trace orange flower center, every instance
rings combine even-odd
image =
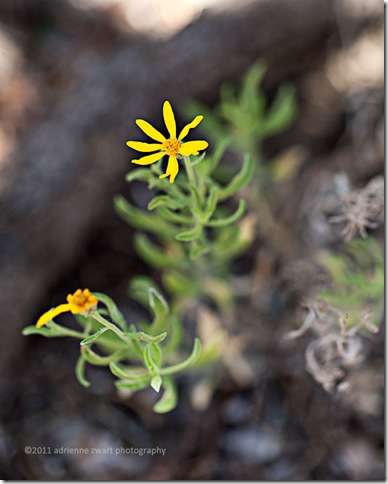
[[[67,301],[70,306],[70,310],[73,314],[82,313],[87,309],[98,304],[98,299],[92,295],[88,289],[83,290],[79,289],[73,294],[69,294],[67,297]]]
[[[181,144],[176,138],[170,138],[163,143],[163,150],[169,155],[177,155],[179,152]]]

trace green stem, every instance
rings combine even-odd
[[[131,344],[131,342],[122,332],[117,326],[111,323],[104,318],[96,311],[91,314],[91,315],[94,319],[113,332],[122,340],[129,344]]]
[[[197,186],[197,182],[194,170],[193,169],[190,158],[186,156],[183,157],[187,174],[189,182],[195,186]]]
[[[103,366],[107,366],[110,362],[114,361],[118,361],[126,356],[126,351],[120,350],[116,351],[112,354],[108,356],[102,356],[96,353],[88,346],[84,346],[82,349],[82,354],[85,360],[90,363],[96,365]]]
[[[48,327],[52,329],[54,329],[61,333],[62,335],[69,336],[77,338],[84,339],[86,335],[84,330],[84,332],[83,333],[72,330],[58,325],[52,321],[51,321]]]

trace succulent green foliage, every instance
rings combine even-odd
[[[35,326],[29,326],[23,329],[22,334],[26,336],[30,335],[35,334],[41,335],[47,337],[61,337],[65,336],[69,337],[74,337],[82,339],[86,336],[86,333],[82,332],[75,331],[61,326],[51,321],[49,324],[43,327],[39,328]]]
[[[122,314],[117,307],[113,300],[104,294],[100,293],[93,293],[96,298],[106,306],[108,313],[110,317],[123,331],[127,331],[127,325],[125,320]]]
[[[86,379],[85,374],[85,365],[86,361],[81,355],[78,359],[75,368],[75,372],[77,379],[81,385],[85,387],[89,387],[90,386],[90,382]]]
[[[382,314],[384,295],[384,262],[383,253],[376,240],[372,236],[365,239],[356,239],[346,245],[341,253],[327,252],[322,253],[320,259],[322,265],[330,277],[331,285],[322,289],[317,296],[333,306],[348,314],[347,324],[351,327],[357,323],[362,313],[368,308],[372,309],[373,324],[378,325]]]
[[[176,388],[172,376],[194,365],[201,355],[201,344],[198,338],[195,338],[192,351],[188,356],[182,358],[176,350],[182,342],[182,326],[177,316],[171,313],[168,303],[153,282],[144,278],[133,281],[132,291],[136,298],[151,310],[152,320],[143,332],[138,330],[133,324],[128,325],[119,309],[109,297],[101,293],[94,293],[106,309],[97,310],[87,317],[78,314],[76,319],[81,327],[81,331],[70,330],[51,321],[44,327],[38,329],[34,325],[24,329],[23,334],[39,334],[47,337],[70,336],[80,340],[80,356],[76,364],[75,373],[78,380],[84,387],[91,386],[85,375],[85,363],[98,366],[106,366],[119,380],[115,383],[118,389],[136,391],[149,387],[158,393],[164,391],[161,399],[154,407],[156,412],[164,413],[173,409],[177,403]],[[112,322],[101,315],[105,313]]]
[[[166,413],[174,409],[177,404],[178,397],[177,392],[176,386],[174,381],[171,377],[163,376],[162,379],[162,385],[164,388],[164,393],[160,400],[155,404],[153,408],[155,412],[160,413]]]
[[[261,87],[266,69],[264,62],[259,61],[250,68],[243,80],[239,89],[227,83],[222,87],[220,95],[220,103],[214,110],[210,110],[198,102],[190,102],[186,107],[186,114],[190,116],[197,112],[202,112],[205,116],[203,128],[212,135],[216,141],[222,141],[228,138],[238,151],[247,151],[253,154],[257,154],[263,139],[281,132],[290,126],[296,115],[296,100],[294,87],[287,85],[282,85],[269,106]]]
[[[120,196],[114,197],[114,205],[119,216],[135,229],[133,244],[139,256],[158,272],[161,288],[170,295],[167,302],[160,287],[148,276],[136,276],[130,283],[129,292],[134,299],[149,310],[149,320],[129,324],[112,299],[101,293],[94,293],[100,304],[92,311],[73,315],[79,326],[79,330],[68,329],[52,321],[40,328],[30,326],[24,329],[23,334],[39,334],[46,337],[73,337],[80,341],[80,354],[75,370],[78,381],[87,388],[90,384],[85,374],[86,364],[106,367],[118,380],[114,382],[118,390],[135,392],[149,387],[161,395],[153,408],[156,413],[170,412],[177,405],[178,397],[174,375],[180,372],[214,362],[219,354],[219,344],[215,343],[202,354],[201,343],[196,337],[189,352],[181,317],[187,307],[188,299],[210,301],[223,312],[233,300],[229,278],[232,260],[247,250],[254,237],[253,216],[246,217],[247,206],[262,207],[259,198],[252,195],[249,183],[255,175],[262,188],[267,186],[266,171],[260,163],[261,140],[285,129],[292,121],[296,112],[294,90],[288,86],[281,87],[269,106],[260,87],[265,71],[264,63],[256,63],[247,74],[240,89],[227,85],[223,86],[220,104],[213,112],[196,103],[194,116],[200,111],[205,117],[203,127],[214,142],[213,152],[189,157],[178,156],[180,164],[184,165],[174,183],[159,177],[165,172],[162,160],[149,166],[132,170],[126,177],[127,182],[144,181],[154,195],[146,210],[139,209]],[[229,166],[222,162],[228,148],[240,154],[243,162],[239,168]],[[251,193],[250,204],[244,200]]]
[[[148,175],[140,178],[148,183],[150,189],[158,187],[158,194],[149,202],[147,212],[134,207],[121,197],[116,197],[114,202],[117,211],[129,224],[144,231],[135,234],[134,243],[137,253],[152,267],[161,270],[163,283],[168,292],[179,299],[186,297],[201,297],[211,278],[224,279],[232,260],[246,249],[251,240],[243,236],[239,223],[246,212],[246,202],[242,199],[234,200],[240,190],[247,185],[253,176],[255,164],[253,158],[246,154],[241,167],[228,183],[222,184],[211,176],[220,162],[228,143],[222,141],[215,149],[212,155],[202,155],[181,160],[186,164],[187,176],[180,174],[173,185],[158,179],[162,171],[160,162],[153,165],[148,171]],[[127,177],[128,182],[138,178],[131,172]],[[229,245],[228,242],[233,242],[233,251]],[[228,207],[234,204],[234,209]],[[228,236],[233,231],[233,237]]]
[[[177,356],[184,332],[178,316],[182,302],[187,298],[198,298],[206,296],[224,309],[232,299],[230,288],[225,278],[229,274],[231,261],[246,249],[252,238],[242,231],[239,222],[246,212],[246,201],[238,198],[238,194],[252,179],[255,166],[252,156],[245,154],[241,168],[224,182],[213,176],[230,142],[226,139],[217,144],[212,154],[188,157],[181,160],[185,165],[186,175],[182,171],[173,185],[158,178],[163,173],[162,162],[155,163],[146,172],[142,169],[131,172],[127,177],[127,181],[140,180],[147,182],[149,190],[156,190],[155,196],[148,204],[147,210],[139,210],[121,197],[116,197],[114,201],[118,213],[131,225],[138,230],[134,238],[134,245],[139,255],[151,266],[161,271],[161,280],[165,289],[173,296],[173,310],[171,314],[159,287],[149,277],[139,276],[132,280],[129,288],[131,296],[143,305],[148,303],[153,313],[153,319],[146,331],[143,323],[138,324],[151,338],[167,332],[166,343],[142,338],[147,343],[141,347],[144,369],[132,371],[131,367],[120,361],[110,361],[109,366],[113,374],[121,379],[116,384],[118,388],[137,389],[150,386],[157,392],[164,388],[162,399],[155,406],[155,411],[169,411],[177,400],[175,385],[170,376],[194,365],[199,359],[201,352],[201,342],[195,339],[191,354],[182,361]],[[170,358],[176,360],[168,365]],[[140,332],[132,330],[135,336]]]
[[[263,163],[262,156],[262,144],[265,139],[282,132],[290,126],[295,119],[297,112],[296,94],[293,85],[284,84],[279,87],[273,99],[268,101],[262,88],[262,84],[266,70],[265,62],[257,61],[247,72],[239,87],[226,82],[221,88],[219,104],[211,110],[193,100],[185,105],[185,114],[189,117],[198,112],[202,112],[204,116],[203,128],[208,132],[220,149],[229,147],[236,153],[249,153],[255,161],[255,169],[254,184],[256,188],[255,192],[251,194],[251,205],[262,205],[263,196],[268,197],[271,191],[271,186],[278,181],[274,175],[272,163]],[[227,166],[219,166],[215,173],[217,179],[229,180],[231,176]],[[231,190],[240,183],[240,176],[233,178],[231,185]],[[219,197],[228,196],[228,189],[224,189]],[[247,164],[246,171],[252,168]]]

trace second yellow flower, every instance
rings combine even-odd
[[[204,117],[201,115],[196,116],[193,121],[185,126],[177,138],[175,117],[170,103],[166,100],[163,105],[163,116],[169,134],[169,138],[165,137],[148,122],[137,118],[136,123],[140,129],[158,143],[149,143],[134,141],[129,141],[125,144],[131,148],[143,152],[151,152],[156,151],[158,152],[132,160],[132,164],[147,165],[157,162],[165,155],[169,155],[166,173],[160,176],[160,178],[170,177],[170,183],[174,182],[179,170],[179,165],[178,161],[179,155],[185,156],[196,155],[202,150],[207,149],[208,143],[204,140],[181,142],[187,135],[191,129],[197,127]]]

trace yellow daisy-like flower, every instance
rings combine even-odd
[[[159,143],[147,143],[135,141],[128,141],[126,144],[131,148],[143,152],[152,152],[157,150],[159,152],[136,159],[132,160],[132,164],[147,165],[157,162],[165,155],[169,155],[168,163],[166,173],[158,178],[170,177],[170,183],[173,183],[178,173],[179,169],[178,159],[180,155],[185,156],[196,155],[202,150],[207,148],[208,144],[205,140],[191,141],[184,143],[182,141],[187,135],[191,129],[197,127],[204,117],[199,115],[190,123],[186,125],[177,138],[175,117],[170,103],[166,100],[163,105],[163,116],[170,138],[166,138],[147,121],[140,119],[135,120],[137,125],[146,135]]]
[[[76,314],[83,313],[88,309],[98,304],[98,300],[95,296],[90,293],[89,289],[85,289],[83,290],[79,289],[73,294],[69,294],[67,297],[67,304],[62,304],[52,309],[45,313],[41,316],[36,324],[36,328],[42,327],[50,321],[55,317],[62,313],[70,311],[72,314]]]

